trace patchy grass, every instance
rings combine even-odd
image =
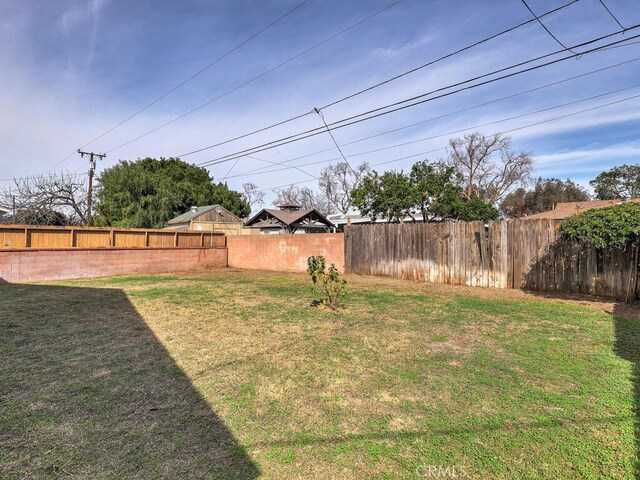
[[[307,279],[300,275],[223,271],[206,275],[136,276],[42,285],[0,285],[0,478],[406,478],[423,477],[429,465],[462,468],[469,478],[635,478],[637,472],[640,322],[574,303],[470,291],[354,277],[348,287],[347,307],[336,312],[313,308]]]

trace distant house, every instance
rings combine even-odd
[[[332,231],[335,227],[333,223],[315,209],[304,209],[299,205],[291,203],[286,203],[278,205],[278,209],[263,209],[245,223],[245,227],[257,230],[262,234],[273,234],[286,233],[291,234],[314,233],[323,233]]]
[[[9,214],[10,212],[10,210],[1,206],[0,207],[0,218],[2,218]]]
[[[640,198],[636,198],[625,201],[623,200],[600,200],[577,202],[572,202],[558,203],[554,209],[547,211],[523,217],[525,219],[545,219],[562,220],[572,215],[585,211],[597,208],[611,207],[617,205],[628,202],[632,202],[636,203],[640,202]]]
[[[216,231],[220,231],[224,232],[228,235],[235,235],[242,234],[243,226],[242,219],[229,211],[225,208],[219,205],[208,205],[210,206],[192,207],[189,211],[178,216],[169,221],[167,229],[174,230]]]
[[[364,216],[357,214],[343,214],[331,214],[326,217],[335,225],[337,230],[341,232],[344,231],[345,225],[372,224],[373,223],[385,224],[389,222],[388,218],[378,218],[374,221],[368,216]],[[404,223],[422,222],[423,218],[422,214],[416,214],[412,217],[406,217],[401,220]],[[391,223],[400,223],[396,221]]]

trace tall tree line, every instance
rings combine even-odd
[[[589,201],[591,197],[587,190],[569,179],[545,178],[532,179],[534,161],[532,153],[513,150],[511,139],[500,135],[484,135],[477,132],[450,140],[446,158],[418,161],[407,172],[392,170],[377,173],[366,161],[356,165],[340,162],[328,166],[320,171],[317,189],[293,185],[272,190],[275,204],[291,202],[319,210],[322,214],[355,212],[387,221],[437,221],[447,219],[471,220],[520,217],[553,209],[557,203]],[[170,219],[197,205],[220,204],[242,218],[265,205],[266,192],[250,181],[244,184],[241,192],[230,189],[226,183],[215,182],[206,169],[192,165],[175,158],[146,158],[135,161],[122,161],[98,174],[95,201],[95,221],[97,225],[127,227],[164,227]],[[0,220],[5,223],[49,225],[84,225],[87,220],[86,178],[76,174],[63,173],[16,179],[11,186],[0,191],[0,204],[12,212]],[[614,167],[597,175],[590,183],[596,200],[640,198],[640,163]]]

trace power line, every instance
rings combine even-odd
[[[566,60],[572,58],[576,57],[572,55],[557,60],[526,69],[507,75],[493,79],[489,81],[478,84],[473,85],[450,92],[446,93],[446,94],[431,98],[409,105],[386,112],[382,112],[382,115],[396,111],[402,108],[406,108],[429,101],[444,97],[458,92],[479,86],[506,78],[539,68]],[[583,55],[597,51],[605,50],[609,48],[613,48],[615,46],[624,46],[630,41],[640,37],[640,35],[636,35],[636,36],[610,43],[606,45],[594,48],[585,52],[581,52],[577,55]],[[366,118],[361,119],[356,122],[352,122],[348,124],[342,125],[336,125],[348,120],[353,117],[329,124],[329,128],[339,128],[363,121],[380,116],[380,114]],[[234,160],[236,157],[232,156],[238,154],[233,154],[226,156],[217,158],[207,162],[203,163],[199,165],[208,165],[218,163],[222,161]],[[312,130],[288,137],[283,140],[289,139],[293,139],[295,137],[300,137],[294,141],[302,140],[309,137],[315,135],[313,134],[302,137],[304,135],[319,129],[312,129]],[[625,32],[614,32],[614,33],[600,37],[594,40],[588,42],[584,42],[581,46],[591,44],[597,42],[601,40]],[[628,62],[622,62],[622,63],[589,72],[585,75],[593,73],[617,66],[622,65]],[[492,75],[495,72],[492,72],[475,78],[480,78]],[[527,62],[522,62],[516,65],[521,65],[527,63],[537,60],[538,59],[534,59]],[[417,98],[431,94],[433,92],[428,92],[426,93],[414,98]],[[257,152],[272,148],[274,148],[270,146],[261,150],[257,150],[255,153],[259,153]],[[544,55],[538,58],[543,58],[552,55],[557,52],[550,54]],[[635,25],[626,30],[636,29],[639,25]],[[278,141],[279,140],[253,148],[255,149]],[[502,69],[497,71],[502,71],[507,70],[514,67],[513,66]],[[456,85],[465,83],[475,80],[471,79],[464,82],[460,82]],[[0,181],[10,181],[14,179],[0,179]],[[388,108],[388,106],[375,109],[378,110]],[[438,90],[444,90],[451,87],[445,87]],[[403,103],[412,99],[408,99],[398,103]],[[363,115],[369,112],[365,112],[364,114],[360,114],[354,117]],[[292,143],[288,141],[282,144]],[[630,62],[638,59],[634,59],[629,61]],[[579,78],[579,76],[571,78]],[[623,43],[625,45],[618,45]],[[324,131],[322,128],[319,130]],[[231,158],[225,158],[227,157],[233,157]]]
[[[624,44],[612,46],[601,49],[602,50],[607,50],[621,48],[630,46],[640,44],[640,41],[636,41],[634,42],[629,42]]]
[[[40,174],[33,174],[35,175],[19,177],[5,178],[0,178],[0,182],[12,182],[18,180],[30,180],[34,178],[38,178]],[[85,176],[89,173],[85,172],[83,173],[64,173],[60,174],[62,175],[66,178],[71,178]]]
[[[279,165],[283,164],[279,162],[275,162],[259,158],[254,156],[248,155],[247,156],[247,157],[273,165]],[[318,180],[318,177],[304,170],[298,166],[291,165],[291,168],[293,168],[317,180]],[[231,177],[234,178],[238,176],[239,175],[235,175]],[[290,161],[288,160],[285,158],[286,161]]]
[[[284,19],[307,3],[310,0],[304,0],[293,8],[289,10],[255,33],[202,68],[148,104],[117,124],[82,146],[84,148],[105,136],[136,117],[174,92],[223,60],[248,43]]]
[[[574,80],[622,66],[638,61],[640,56],[632,59],[614,64],[560,80],[549,83],[526,90],[461,109],[440,115],[392,129],[383,131],[376,134],[364,137],[348,142],[342,144],[343,147],[351,145],[409,128],[475,109],[544,89]],[[289,159],[283,162],[276,162],[280,165],[333,150],[333,147],[331,147]],[[236,175],[232,176],[234,177],[247,175],[269,168],[265,166]],[[255,157],[250,157],[261,160]]]
[[[380,83],[355,93],[337,101],[327,105],[332,105],[338,102],[343,101],[354,96],[386,83],[424,67],[451,56],[485,42],[491,39],[504,34],[508,32],[537,20],[535,19],[531,19],[487,38],[446,55],[428,63],[420,66],[416,68]],[[227,143],[244,137],[253,134],[266,130],[266,129],[286,123],[292,119],[288,119],[288,120],[260,129],[222,143]],[[547,15],[554,13],[571,5],[580,0],[573,0],[573,1],[537,16],[538,19],[542,18]],[[293,119],[302,117],[308,115],[310,112],[304,114],[293,118]],[[627,45],[615,45],[607,48],[615,48]],[[63,161],[55,165],[57,166],[67,159],[63,159]],[[70,158],[74,154],[70,154],[67,158]],[[56,166],[51,169],[50,171]]]
[[[314,110],[318,115],[321,119],[334,144],[343,159],[353,174],[357,176],[356,172],[354,170],[344,154],[341,148],[335,138],[331,130],[328,126],[325,119],[323,114],[320,109],[316,108]]]
[[[423,98],[435,93],[472,82],[478,79],[484,78],[557,54],[558,52],[548,54],[523,62],[503,68],[469,79],[403,100],[354,115],[332,123],[328,125],[330,129],[342,128],[408,108],[448,96],[532,71],[597,51],[602,48],[640,38],[640,34],[629,38],[609,43],[605,45],[540,64],[467,86],[429,98]],[[197,165],[206,166],[221,163],[235,159],[237,155],[243,155],[247,153],[255,153],[302,140],[323,133],[325,128],[319,127],[275,140],[247,149],[219,157],[203,162]],[[574,48],[591,44],[621,33],[623,33],[619,31],[580,44]],[[639,28],[640,24],[630,28]]]
[[[321,107],[322,110],[350,99],[369,91],[418,71],[434,64],[464,52],[482,44],[511,32],[536,21],[536,19],[531,19],[521,23],[478,41],[426,63],[378,83],[329,103]],[[542,14],[537,18],[542,18],[557,12],[580,1],[578,0],[572,0],[572,1]]]
[[[536,122],[496,133],[502,135],[518,131],[563,119],[600,109],[617,104],[637,99],[640,99],[640,94],[628,97],[589,108],[582,110]],[[311,180],[303,180],[305,181],[296,182],[258,190],[260,192],[264,192],[278,188],[310,182]],[[371,166],[377,166],[390,163],[412,157],[426,154],[431,152],[421,152],[412,156],[404,157],[374,164]],[[438,149],[433,150],[433,152],[446,149],[446,146]]]
[[[149,135],[201,109],[259,79],[291,62],[317,48],[325,44],[343,34],[393,7],[404,0],[395,0],[394,2],[340,31],[304,50],[284,61],[259,74],[206,102],[168,121],[163,124],[109,150],[108,153],[112,152]],[[281,124],[296,120],[309,114],[309,112],[293,117],[285,122],[279,123]]]
[[[377,166],[381,165],[395,162],[411,158],[413,158],[440,151],[446,150],[448,147],[440,147],[440,148],[424,151],[394,159],[381,162],[371,165],[373,166]],[[320,161],[302,165],[304,166],[327,163],[337,159],[328,159]],[[263,172],[266,173],[271,173],[269,172]]]
[[[599,0],[601,4],[608,13],[620,27],[620,28],[625,29],[625,28],[618,19],[612,12],[608,7],[604,1],[605,0]]]
[[[163,99],[205,71],[212,67],[220,61],[265,31],[270,28],[309,1],[305,0],[295,7],[244,41],[191,76],[156,99],[152,102],[101,134],[82,146],[81,148],[85,148],[118,128]],[[74,151],[50,168],[46,173],[50,172],[74,156],[78,152]]]
[[[569,51],[575,54],[575,52],[562,43],[546,26],[540,19],[533,11],[525,0],[521,0],[522,2],[528,10],[534,17],[543,28],[555,41],[557,43],[565,50]]]
[[[357,153],[345,156],[349,158],[375,153],[397,147],[404,146],[455,134],[470,130],[476,129],[537,114],[591,100],[605,96],[640,87],[640,84],[631,86],[591,96],[570,102],[541,109],[526,113],[497,120],[456,130],[430,136],[406,142],[398,143],[375,149]],[[262,174],[273,173],[290,169],[296,169],[316,180],[319,178],[304,170],[300,167],[315,165],[337,160],[341,158],[348,162],[343,153],[341,152],[342,156],[310,163],[299,165],[292,165],[288,167],[260,172]],[[508,98],[544,88],[551,85],[568,81],[569,79],[559,81],[549,84],[495,100],[461,110],[464,111]],[[617,101],[608,103],[602,106],[598,106],[590,109],[584,110],[541,122],[536,123],[531,125],[536,125],[561,118],[571,116],[607,106],[621,102]],[[242,174],[230,175],[231,171],[237,164],[241,157],[239,157],[225,176],[222,181],[228,178],[235,178],[252,174],[255,171],[246,172]],[[590,74],[634,61],[633,59],[629,61],[603,68],[597,70],[573,77],[571,79],[579,78]],[[281,165],[285,162],[274,162],[252,156],[247,157],[275,165]],[[425,153],[432,153],[430,152],[422,152],[418,154],[400,158],[402,159],[409,158]],[[521,127],[515,129],[506,131],[501,133],[509,133],[521,129]],[[377,136],[399,130],[400,129],[395,129],[376,135]],[[305,156],[286,160],[288,162]],[[353,142],[349,142],[349,144],[357,143],[360,140]],[[393,160],[383,163],[389,163],[398,160]],[[424,123],[425,121],[415,123],[417,124]],[[635,96],[630,99],[637,98]],[[621,101],[626,101],[626,98]],[[381,165],[379,163],[374,165]]]
[[[449,53],[383,81],[324,105],[319,109],[325,109],[386,84],[437,63],[470,49],[536,21],[535,19],[531,19],[516,25],[500,32],[468,45],[455,51]],[[201,148],[179,155],[181,157],[197,153],[236,141],[294,121],[313,113],[312,111],[305,112],[259,129]],[[580,0],[574,0],[541,15],[540,18],[557,12],[575,3]]]
[[[221,181],[221,183],[225,181],[229,176],[231,172],[235,167],[242,157],[239,157],[233,165],[228,171],[226,175],[225,175]]]
[[[481,75],[396,102],[345,118],[329,125],[333,128],[340,128],[358,123],[438,99],[505,79],[578,57],[597,51],[602,48],[628,41],[640,37],[640,34],[636,36],[610,43],[603,46],[537,65],[455,90],[433,97],[417,101],[415,100],[487,77],[530,63],[561,53],[562,50],[547,54]],[[257,149],[254,153],[272,148],[272,144],[280,142],[275,146],[279,146],[308,138],[324,132],[324,128],[315,128],[293,135],[289,136],[232,154],[226,155],[198,165],[209,165],[221,160],[227,161],[237,155]],[[583,46],[597,42],[609,37],[623,33],[619,31],[578,45]],[[397,107],[390,110],[372,115],[372,114],[392,107]],[[414,100],[414,103],[403,105]],[[640,24],[633,27],[638,28]]]
[[[53,166],[48,170],[44,173],[48,173],[55,169],[74,156],[77,152],[72,152],[74,153],[71,153],[65,157],[60,161]]]
[[[447,136],[458,134],[463,132],[518,119],[577,104],[634,89],[640,88],[640,84],[614,90],[573,101],[540,109],[530,112],[500,119],[443,133],[441,133],[405,142],[389,145],[375,149],[370,150],[349,155],[346,157],[351,158],[376,153],[394,148],[410,145]],[[325,163],[340,159],[338,158],[334,158],[300,165],[298,166],[301,167]],[[275,169],[259,172],[259,174],[267,174],[287,170],[295,167],[289,166],[279,169]],[[250,175],[249,173],[233,175],[233,179],[241,176]]]

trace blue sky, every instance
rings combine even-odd
[[[68,0],[23,2],[0,0],[0,107],[0,179],[45,172],[80,147],[152,101],[289,10],[302,0],[247,1],[166,1]],[[531,18],[521,0],[404,0],[354,28],[188,116],[121,148],[116,147],[238,86],[389,5],[394,0],[310,0],[293,13],[143,113],[85,148],[109,155],[98,167],[105,168],[122,159],[178,155],[306,112]],[[408,169],[415,160],[442,158],[449,137],[462,135],[470,127],[497,122],[477,129],[487,134],[512,130],[513,148],[531,151],[536,158],[536,175],[571,178],[585,185],[602,170],[640,159],[640,97],[573,116],[567,115],[640,94],[640,43],[595,53],[336,131],[336,138],[352,162],[367,161],[378,169]],[[329,122],[560,49],[553,39],[535,22],[509,34],[324,111]],[[339,155],[328,135],[319,136],[212,167],[210,174],[237,189],[248,180],[265,189],[295,182],[314,187],[313,176]],[[582,0],[544,19],[546,26],[567,46],[620,30],[598,0]],[[182,158],[199,163],[284,136],[322,125],[318,115],[308,115],[300,120],[227,145]],[[637,0],[606,0],[606,4],[626,28],[640,22]],[[627,64],[474,109],[470,107],[623,62]],[[79,156],[71,156],[57,168],[82,173],[87,168]],[[559,6],[565,1],[528,0],[538,15]],[[264,160],[278,162],[306,155],[291,162],[309,173],[269,166]],[[356,140],[436,117],[440,118],[365,141]],[[535,114],[529,113],[573,102],[577,103]],[[624,89],[592,100],[580,100]],[[625,33],[627,37],[640,33],[639,29]],[[412,144],[386,148],[406,141]],[[498,120],[525,115],[502,123]]]

